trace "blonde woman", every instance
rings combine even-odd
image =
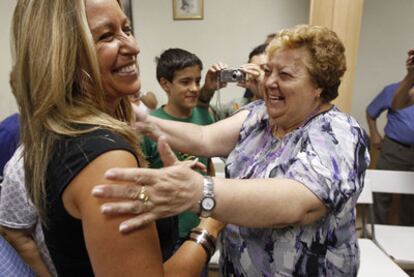
[[[17,4],[13,20],[16,84],[15,94],[22,117],[22,140],[24,147],[24,164],[27,190],[43,221],[45,240],[59,276],[160,276],[165,275],[198,276],[213,248],[214,240],[220,225],[208,220],[199,225],[206,230],[195,230],[191,241],[185,243],[163,266],[155,223],[148,224],[137,232],[126,234],[119,234],[118,225],[126,216],[106,216],[101,214],[99,206],[104,202],[91,197],[91,188],[102,181],[104,172],[111,167],[135,167],[144,165],[144,160],[137,146],[138,137],[130,127],[132,120],[131,107],[127,97],[140,90],[139,68],[137,64],[138,46],[133,36],[126,16],[122,11],[120,1],[112,0],[20,0]],[[170,164],[174,162],[166,144],[160,139],[161,151]],[[146,203],[149,197],[144,189],[135,197]],[[182,164],[176,166],[189,167]]]

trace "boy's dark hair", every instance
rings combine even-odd
[[[182,49],[178,48],[170,48],[162,53],[159,57],[156,58],[157,67],[156,68],[156,75],[158,82],[162,78],[164,78],[170,82],[172,82],[174,75],[177,70],[181,70],[185,68],[197,65],[202,71],[203,66],[201,60],[194,54]]]
[[[258,46],[257,46],[249,53],[249,57],[248,61],[250,62],[250,60],[251,60],[253,56],[259,55],[265,53],[266,48],[268,45],[269,44],[266,43],[262,44]]]

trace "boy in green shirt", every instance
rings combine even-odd
[[[168,96],[168,101],[167,103],[151,113],[151,115],[164,119],[193,123],[201,125],[207,125],[213,123],[213,120],[206,108],[196,107],[200,93],[200,85],[202,66],[201,60],[195,55],[185,50],[177,48],[172,48],[163,52],[157,60],[157,79],[159,83]],[[180,241],[184,240],[187,236],[190,230],[198,225],[199,219],[195,213],[185,212],[179,215],[179,237]],[[149,163],[151,168],[161,168],[163,165],[158,152],[156,143],[145,137],[143,143],[142,149]],[[188,154],[179,152],[175,152],[179,160],[186,160],[198,158]],[[198,157],[200,162],[207,167],[209,164],[209,159],[202,157]]]

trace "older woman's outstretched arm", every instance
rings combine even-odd
[[[294,180],[277,178],[265,179],[227,179],[214,177],[214,192],[217,204],[211,216],[223,222],[249,227],[282,227],[290,225],[304,225],[312,223],[325,215],[328,209],[316,195],[304,185]],[[93,195],[100,197],[109,197],[124,198],[122,202],[105,204],[102,208],[103,212],[109,214],[125,214],[134,211],[141,214],[122,223],[122,231],[130,231],[160,218],[178,214],[186,210],[196,212],[200,211],[199,203],[202,197],[202,190],[203,176],[185,166],[179,164],[171,167],[164,168],[160,170],[131,168],[127,169],[111,169],[106,176],[119,181],[126,180],[135,180],[139,183],[145,183],[150,197],[150,203],[145,206],[139,201],[124,201],[136,192],[140,192],[141,186],[135,185],[126,190],[118,185],[94,187]]]
[[[305,185],[295,180],[280,178],[256,179],[234,179],[214,178],[214,192],[217,204],[211,216],[221,221],[248,227],[283,227],[289,225],[304,225],[312,223],[325,215],[328,210],[324,203]],[[200,211],[200,201],[203,196],[203,176],[192,170],[189,166],[182,163],[177,163],[174,165],[160,169],[134,168],[112,169],[104,174],[110,180],[135,182],[136,184],[125,189],[125,187],[117,185],[108,185],[98,186],[93,189],[93,195],[97,197],[108,197],[125,199],[120,202],[107,203],[102,206],[102,211],[107,214],[128,214],[132,212],[140,214],[121,223],[121,231],[129,231],[145,225],[157,219],[174,215],[189,210],[196,212]],[[151,198],[146,205],[132,198],[141,190],[141,183],[146,185],[146,189]],[[160,151],[161,157],[168,155],[168,151]]]
[[[135,110],[137,117],[137,121],[135,127],[138,131],[156,141],[161,135],[165,136],[169,145],[175,150],[186,153],[190,153],[196,156],[210,157],[217,156],[227,156],[233,149],[237,142],[242,125],[248,114],[248,111],[241,111],[228,118],[209,125],[202,126],[194,124],[167,120],[165,120],[144,114],[139,111]]]

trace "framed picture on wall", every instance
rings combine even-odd
[[[130,26],[132,29],[132,33],[133,31],[133,22],[132,9],[132,5],[131,0],[122,0],[123,8],[124,11],[127,17],[129,18],[131,26]]]
[[[172,0],[173,2],[173,19],[176,20],[199,20],[203,19],[203,0]]]

